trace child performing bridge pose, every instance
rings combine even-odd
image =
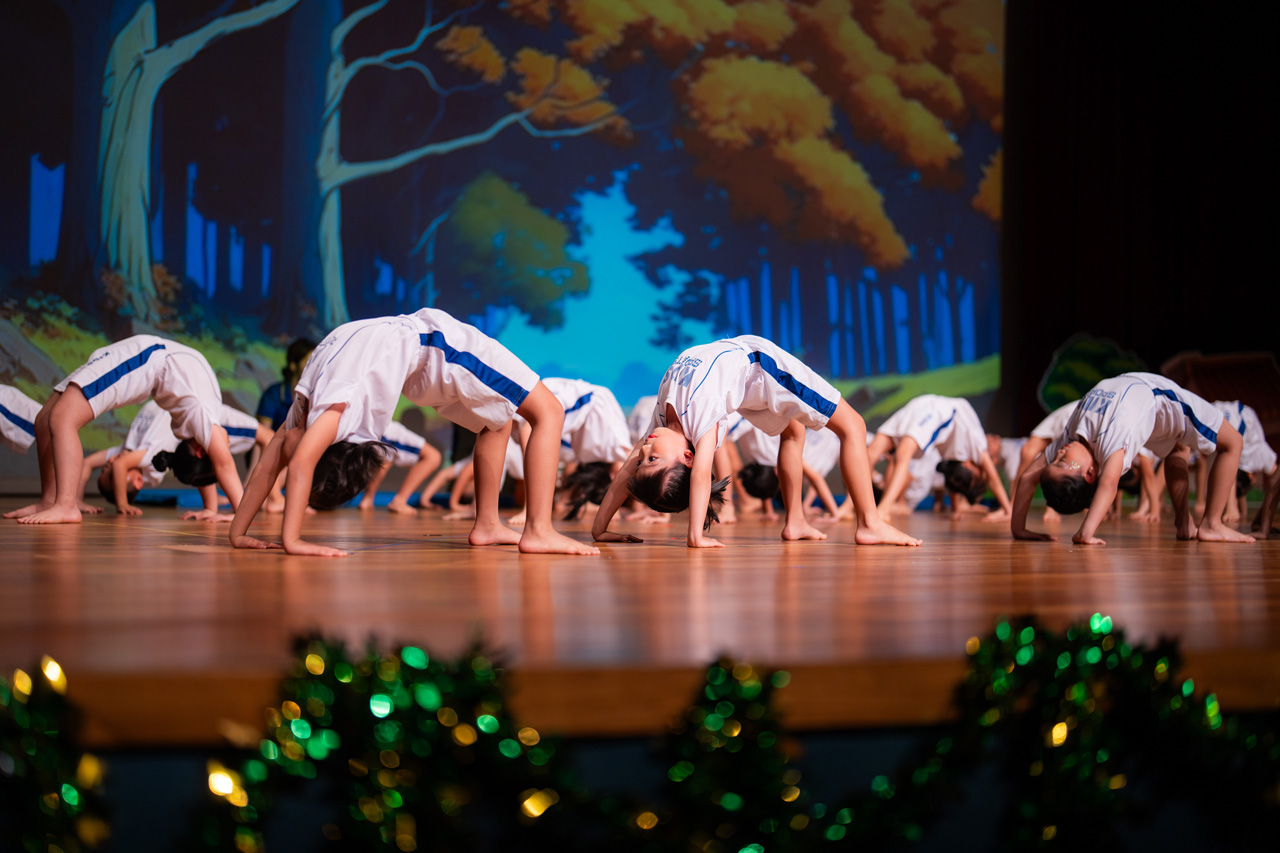
[[[1177,538],[1248,543],[1255,541],[1222,523],[1226,501],[1233,492],[1244,440],[1236,429],[1209,403],[1162,376],[1134,372],[1099,382],[1077,405],[1063,429],[1043,453],[1019,472],[1010,527],[1014,538],[1052,540],[1051,536],[1026,530],[1025,519],[1037,483],[1041,486],[1047,503],[1063,515],[1088,510],[1073,540],[1076,544],[1105,545],[1095,534],[1112,502],[1121,476],[1128,471],[1143,446],[1165,460],[1167,486],[1174,506]],[[1206,512],[1199,525],[1193,524],[1188,499],[1188,459],[1191,446],[1203,454],[1217,453],[1209,478]]]
[[[735,411],[770,435],[781,435],[777,465],[785,511],[783,540],[827,538],[806,520],[801,498],[805,429],[830,428],[840,439],[840,469],[856,510],[858,544],[920,545],[919,541],[890,526],[877,512],[866,454],[865,426],[862,419],[825,380],[771,341],[753,336],[742,336],[688,349],[669,368],[662,381],[649,428],[618,472],[592,525],[596,541],[639,542],[637,537],[608,531],[609,522],[630,494],[662,513],[690,509],[687,543],[693,548],[722,547],[706,534],[719,506],[727,480],[712,484],[713,455],[724,439]]]
[[[468,540],[473,545],[517,544],[524,553],[596,554],[598,550],[557,533],[550,524],[564,408],[533,371],[493,339],[442,311],[424,308],[412,314],[350,322],[332,331],[313,352],[294,391],[295,399],[284,427],[278,431],[249,480],[245,500],[231,525],[230,540],[236,548],[279,547],[246,534],[280,469],[288,468],[281,546],[290,554],[345,556],[345,552],[302,541],[300,528],[308,501],[319,510],[340,505],[362,490],[385,462],[386,446],[381,442],[401,394],[419,406],[431,406],[448,419],[478,433],[475,453],[476,521]],[[518,412],[532,427],[524,455],[528,481],[528,521],[522,534],[506,526],[498,515],[498,487],[513,417]]]

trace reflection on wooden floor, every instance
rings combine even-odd
[[[1177,635],[1197,685],[1216,691],[1226,710],[1275,708],[1280,697],[1280,540],[1240,546],[1176,543],[1170,522],[1157,528],[1125,521],[1104,523],[1105,548],[1073,547],[1070,522],[1058,543],[1013,543],[1004,527],[916,513],[900,525],[927,542],[921,549],[855,547],[852,526],[830,527],[826,543],[781,543],[776,524],[745,523],[717,529],[723,551],[688,551],[681,524],[632,528],[646,543],[605,546],[597,558],[527,557],[510,548],[470,549],[466,523],[346,510],[307,520],[308,538],[352,550],[350,558],[332,560],[233,550],[225,545],[226,528],[179,521],[174,510],[149,508],[142,517],[97,516],[76,527],[0,526],[0,667],[29,666],[47,653],[64,665],[74,697],[87,711],[91,743],[212,742],[223,719],[258,725],[288,659],[290,636],[312,630],[359,645],[374,635],[384,644],[413,641],[440,655],[456,655],[476,638],[501,651],[512,672],[515,711],[534,726],[574,734],[628,734],[654,731],[685,704],[703,665],[721,653],[794,673],[779,699],[793,727],[922,724],[946,719],[951,690],[962,673],[965,638],[989,631],[1000,615],[1035,613],[1053,628],[1101,611],[1138,642]],[[585,542],[589,523],[562,527]],[[278,531],[278,517],[259,523],[263,535]]]

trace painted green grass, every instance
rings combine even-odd
[[[887,416],[915,397],[922,394],[933,393],[956,397],[970,397],[997,390],[1000,382],[1000,356],[996,354],[972,363],[912,374],[892,374],[853,380],[836,380],[832,382],[845,398],[865,388],[878,398],[872,406],[860,412],[864,418],[878,418]]]

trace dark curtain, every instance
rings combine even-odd
[[[1007,7],[1003,244],[1002,387],[992,412],[992,426],[1022,436],[1043,416],[1035,388],[1055,349],[1076,331],[1106,337],[1135,352],[1157,373],[1163,360],[1186,349],[1209,353],[1280,349],[1275,248],[1280,231],[1277,209],[1277,128],[1280,109],[1273,31],[1256,5],[1242,4],[1010,0]]]

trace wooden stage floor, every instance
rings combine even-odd
[[[76,527],[0,526],[0,668],[29,667],[49,653],[67,670],[73,698],[84,708],[90,746],[204,744],[218,741],[228,721],[261,727],[261,709],[272,703],[294,633],[316,631],[360,645],[372,634],[384,644],[413,641],[437,655],[457,655],[478,635],[506,656],[515,714],[537,728],[573,735],[631,735],[658,731],[687,702],[705,664],[721,653],[793,673],[778,702],[795,728],[933,724],[948,719],[951,692],[963,672],[965,640],[991,630],[997,617],[1033,612],[1053,628],[1101,611],[1138,642],[1177,635],[1197,686],[1216,691],[1226,711],[1275,709],[1280,701],[1280,540],[1242,546],[1177,543],[1168,521],[1157,529],[1125,520],[1102,525],[1106,548],[1078,548],[1067,542],[1013,543],[1005,527],[917,513],[900,523],[927,543],[921,549],[855,547],[851,525],[832,526],[826,543],[781,543],[777,524],[744,523],[716,530],[726,549],[690,552],[683,545],[683,524],[629,528],[648,539],[644,544],[603,546],[599,558],[521,556],[512,548],[468,548],[465,523],[346,510],[307,520],[308,538],[352,550],[346,559],[288,557],[276,552],[234,551],[225,544],[226,528],[179,521],[175,509],[147,508],[143,517],[97,516]],[[589,523],[562,525],[570,535],[589,541]],[[278,531],[278,517],[255,526],[266,534]],[[4,510],[20,505],[18,499],[0,499]]]

